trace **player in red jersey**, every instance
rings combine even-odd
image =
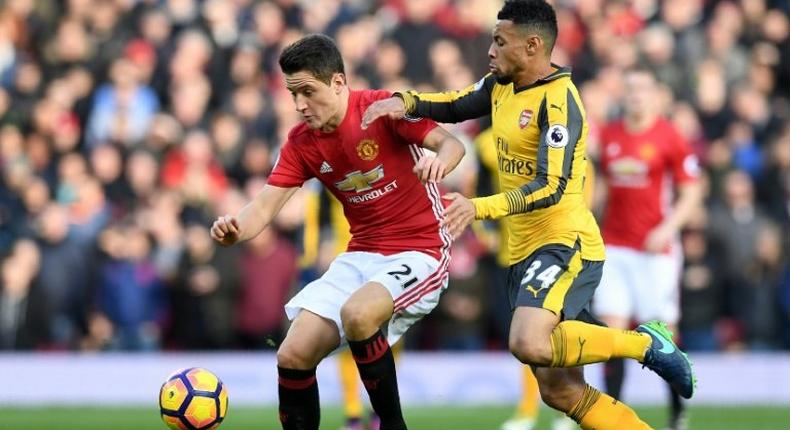
[[[602,230],[607,256],[600,285],[595,294],[593,310],[610,327],[628,329],[632,324],[657,319],[667,322],[670,327],[676,327],[679,317],[679,279],[682,259],[677,238],[680,229],[701,201],[701,189],[698,183],[698,163],[688,144],[669,121],[661,116],[655,104],[658,93],[656,78],[649,69],[635,68],[625,72],[625,118],[606,125],[601,134],[601,176],[606,198]],[[624,374],[623,359],[606,362],[606,391],[613,397],[619,400]],[[684,428],[681,398],[670,389],[672,409],[670,429]],[[676,189],[677,199],[672,195]]]
[[[266,186],[237,216],[220,216],[210,229],[214,239],[225,246],[252,238],[265,228],[294,192],[307,180],[316,176],[342,203],[352,236],[346,252],[338,256],[321,278],[309,284],[286,305],[286,313],[293,323],[277,352],[280,420],[284,430],[318,430],[320,415],[315,369],[320,361],[347,341],[374,409],[381,420],[381,430],[407,429],[401,411],[394,362],[390,347],[412,324],[431,311],[447,285],[450,236],[441,225],[442,207],[436,183],[455,167],[464,154],[463,144],[430,120],[413,118],[383,121],[363,131],[360,126],[362,112],[375,100],[391,97],[387,91],[351,91],[347,86],[342,57],[332,39],[318,34],[305,37],[286,48],[278,60],[303,122],[292,129]],[[437,152],[435,157],[424,154],[423,147]]]

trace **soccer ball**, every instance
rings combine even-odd
[[[169,376],[160,389],[159,401],[161,417],[167,426],[174,430],[213,430],[220,426],[226,415],[228,404],[228,395],[225,386],[215,374],[203,368],[187,368],[175,372]]]

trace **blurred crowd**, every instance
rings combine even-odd
[[[487,70],[487,51],[500,0],[0,0],[0,350],[122,350],[255,349],[275,347],[286,326],[281,306],[296,289],[322,272],[338,248],[330,201],[317,184],[308,184],[286,206],[274,226],[243,246],[219,249],[209,238],[209,224],[217,214],[234,213],[264,184],[283,139],[298,118],[277,66],[279,50],[305,33],[320,32],[334,36],[343,54],[352,88],[458,89],[477,81]],[[682,281],[682,341],[692,350],[790,349],[790,45],[790,2],[776,0],[556,0],[560,31],[553,62],[572,66],[590,120],[590,158],[595,161],[597,130],[620,114],[621,71],[637,63],[649,66],[663,83],[659,104],[702,158],[708,199],[681,236],[685,259]],[[438,310],[423,322],[408,340],[416,349],[503,349],[508,311],[497,283],[496,237],[484,226],[469,231],[454,247],[451,287]],[[448,187],[470,194],[491,193],[491,171],[472,150]],[[450,128],[471,145],[488,124],[474,120]]]

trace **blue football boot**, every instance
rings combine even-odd
[[[655,372],[665,380],[681,396],[687,399],[692,397],[697,381],[693,373],[692,364],[687,355],[676,346],[672,339],[673,334],[668,329],[665,323],[656,321],[651,321],[640,325],[636,328],[637,332],[648,334],[652,339],[652,343],[646,353],[642,364]]]

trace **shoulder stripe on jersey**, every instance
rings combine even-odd
[[[566,124],[569,135],[569,140],[564,149],[562,171],[555,192],[550,195],[538,200],[534,201],[529,210],[544,208],[557,204],[563,195],[568,181],[572,176],[572,165],[576,147],[581,136],[584,120],[579,107],[570,89],[566,89],[566,95],[567,109]],[[549,138],[543,133],[539,147],[539,152],[548,155],[548,145],[544,143],[543,139]],[[541,124],[542,129],[548,131],[548,113],[546,113]],[[545,108],[546,98],[545,97],[541,106],[541,113]]]
[[[569,87],[567,90],[567,127],[569,134],[569,141],[565,148],[563,171],[563,176],[569,179],[572,179],[572,167],[574,159],[575,150],[580,139],[584,124],[584,120],[579,107]]]
[[[441,203],[441,197],[436,184],[427,183],[429,184],[425,184],[426,192],[432,204],[432,209],[437,220],[441,223],[444,219],[443,212],[443,207]],[[415,144],[410,144],[409,148],[413,158],[415,165],[425,153],[424,149]],[[452,239],[445,227],[440,226],[439,234],[445,247],[449,247],[452,243]]]
[[[539,209],[551,206],[558,203],[562,196],[567,185],[567,179],[564,177],[560,177],[558,183],[557,188],[554,193],[548,196],[533,202],[529,210]]]
[[[548,146],[546,143],[547,136],[549,128],[549,117],[547,109],[547,97],[545,93],[539,108],[538,121],[539,129],[541,132],[539,137],[537,155],[537,177],[545,178],[548,173]]]
[[[529,210],[548,207],[558,203],[564,193],[567,183],[572,177],[572,169],[576,147],[580,139],[584,123],[584,120],[579,107],[570,89],[566,89],[567,113],[566,122],[569,136],[569,140],[564,149],[562,175],[559,179],[557,187],[554,193],[542,199],[535,201]],[[541,142],[541,146],[547,154],[549,148]],[[542,107],[545,108],[545,98]],[[547,121],[545,124],[548,128]]]
[[[434,211],[440,223],[444,221],[444,208],[438,186],[436,183],[427,183],[425,185],[429,195],[432,197]],[[448,229],[440,224],[440,235],[442,236],[445,247],[449,249],[452,243],[452,237],[449,232]],[[415,149],[421,156],[425,156],[425,149],[414,144]]]
[[[569,87],[566,91],[567,109],[565,123],[569,135],[567,144],[563,150],[562,165],[556,187],[553,193],[540,199],[535,200],[528,204],[524,203],[524,198],[548,186],[549,154],[549,146],[546,140],[550,126],[547,108],[547,97],[545,93],[539,108],[538,117],[538,123],[541,133],[538,144],[537,159],[537,170],[535,179],[515,190],[506,193],[510,213],[520,213],[548,207],[558,203],[563,195],[569,179],[571,179],[575,150],[580,139],[584,124],[584,120],[579,106]]]

